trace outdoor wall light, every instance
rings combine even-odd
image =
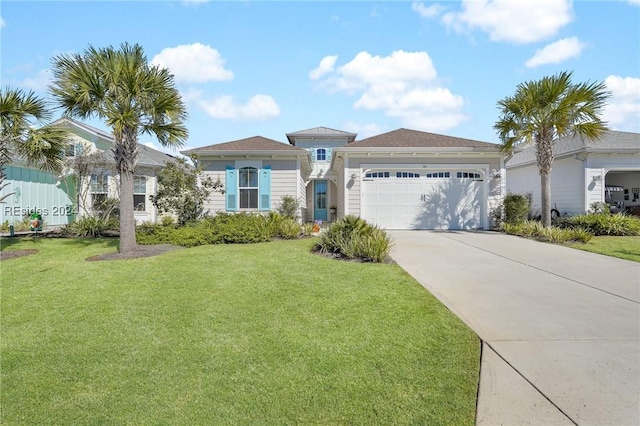
[[[357,178],[357,173],[352,173],[351,175],[351,179],[353,179]]]

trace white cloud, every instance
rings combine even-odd
[[[446,13],[443,17],[443,21],[448,27],[460,32],[477,29],[487,32],[493,41],[504,41],[518,43],[530,43],[546,39],[555,35],[558,31],[572,20],[572,0],[462,0],[462,11]]]
[[[318,67],[309,72],[309,79],[316,80],[326,74],[334,71],[334,66],[338,56],[335,55],[331,56],[327,56],[322,59]]]
[[[188,45],[181,45],[174,47],[164,49],[152,59],[151,63],[168,69],[174,74],[177,81],[197,83],[202,83],[210,81],[225,81],[232,80],[234,76],[232,71],[225,69],[225,61],[217,50],[200,43],[195,43]]]
[[[42,69],[34,76],[23,79],[20,83],[20,87],[26,88],[35,91],[42,91],[47,90],[49,85],[52,81],[52,77],[51,73],[49,69]]]
[[[530,68],[551,63],[559,63],[565,60],[578,57],[586,46],[587,45],[583,43],[576,37],[562,39],[547,45],[543,49],[537,50],[533,57],[525,62],[525,66]]]
[[[182,3],[186,5],[197,5],[207,3],[211,1],[212,0],[182,0]]]
[[[358,140],[383,133],[385,132],[385,129],[377,123],[359,123],[351,121],[352,122],[347,122],[342,125],[341,128],[349,132],[356,133]]]
[[[351,61],[326,74],[326,78],[319,83],[321,87],[333,92],[343,92],[360,96],[353,104],[354,109],[382,111],[385,115],[399,119],[404,126],[431,131],[445,131],[454,127],[466,119],[462,111],[464,100],[461,96],[454,95],[448,89],[439,86],[435,68],[427,52],[412,52],[396,51],[387,57],[373,56],[367,52],[361,52]]]
[[[0,28],[4,28],[6,26],[6,22],[0,15]]]
[[[629,3],[633,5],[637,5],[640,6],[640,0],[628,0]]]
[[[605,84],[612,95],[604,111],[604,118],[612,129],[624,131],[640,132],[640,78],[632,77],[625,77],[610,75],[605,80]]]
[[[280,110],[276,102],[271,96],[258,94],[249,99],[245,104],[238,103],[234,96],[227,95],[218,97],[211,100],[201,100],[197,102],[210,116],[216,119],[233,120],[261,120],[276,117],[280,115]]]
[[[443,12],[444,8],[437,3],[427,6],[422,2],[414,1],[411,6],[411,9],[417,13],[420,17],[425,18],[433,18],[439,15]]]

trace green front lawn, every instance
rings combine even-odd
[[[587,244],[578,243],[569,245],[574,248],[615,257],[640,262],[640,236],[595,236]]]
[[[39,254],[1,261],[1,424],[371,424],[474,425],[480,343],[476,336],[397,265],[344,262],[323,258],[309,253],[313,240],[279,241],[250,245],[220,245],[178,250],[156,257],[126,260],[87,262],[86,257],[115,250],[116,240],[35,239],[2,240],[3,249],[38,249]]]

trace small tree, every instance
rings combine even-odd
[[[82,215],[90,215],[91,213],[87,208],[89,195],[91,187],[88,183],[92,175],[104,175],[110,171],[114,171],[113,161],[110,161],[109,156],[106,152],[97,150],[92,152],[84,149],[77,151],[75,156],[67,159],[65,163],[65,169],[75,176],[76,192],[78,195],[78,211],[82,210]]]
[[[554,145],[559,138],[572,135],[594,140],[600,137],[607,128],[600,116],[610,94],[606,90],[605,84],[601,82],[571,83],[572,72],[562,72],[556,75],[519,84],[514,95],[498,101],[500,116],[494,127],[502,143],[502,150],[509,153],[518,145],[534,143],[537,163],[541,180],[541,194],[542,222],[545,227],[551,226],[551,187],[550,178],[554,156]]]
[[[223,192],[223,185],[219,179],[215,181],[209,176],[204,176],[201,168],[192,166],[184,159],[181,158],[167,164],[165,168],[158,174],[158,190],[156,195],[150,197],[152,202],[158,209],[160,213],[171,213],[177,217],[178,224],[183,225],[188,222],[196,220],[202,217],[204,209],[204,202],[213,191]]]

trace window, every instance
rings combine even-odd
[[[239,195],[239,209],[258,209],[258,170],[253,167],[244,167],[239,170],[239,179],[238,183]]]
[[[365,174],[365,178],[389,178],[390,176],[390,172],[369,172]]]
[[[69,144],[65,146],[65,148],[64,153],[65,157],[75,157],[76,152],[76,148],[75,145]]]
[[[450,178],[450,172],[435,172],[433,173],[427,173],[425,176],[430,179],[435,178]]]
[[[326,161],[327,159],[327,153],[325,148],[317,148],[316,153],[316,160],[319,161]]]
[[[108,187],[109,174],[92,174],[91,177],[90,189],[92,204],[94,210],[100,210],[102,206],[106,200],[108,195]]]
[[[146,176],[134,176],[133,186],[134,208],[135,211],[145,211],[146,201],[146,183],[147,179]]]
[[[396,172],[396,177],[399,178],[420,178],[420,174],[419,173],[409,172]]]
[[[465,172],[457,172],[456,177],[459,178],[469,178],[478,179],[480,178],[480,174],[479,173]]]

